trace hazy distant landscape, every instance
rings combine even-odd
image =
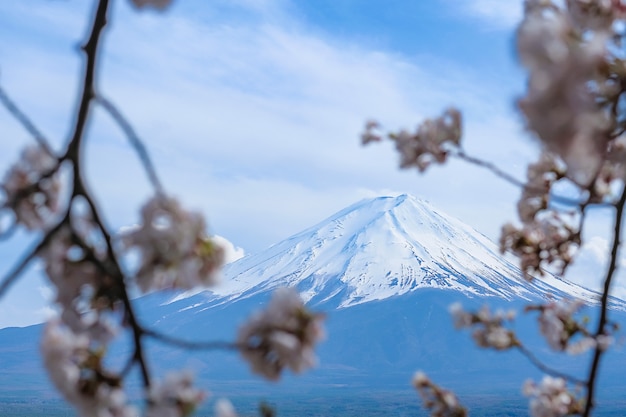
[[[255,415],[260,400],[274,405],[282,417],[325,416],[361,417],[426,415],[409,381],[416,370],[422,369],[441,385],[454,390],[474,416],[527,416],[527,400],[521,394],[522,383],[529,377],[537,379],[543,375],[518,352],[498,352],[477,348],[468,333],[454,330],[447,307],[456,301],[471,309],[487,304],[492,308],[513,308],[521,312],[526,304],[557,297],[595,297],[595,293],[574,284],[554,278],[528,283],[522,280],[515,266],[499,256],[495,245],[475,231],[409,195],[364,200],[258,254],[246,257],[224,268],[226,285],[218,291],[190,295],[154,294],[137,300],[136,304],[143,321],[168,334],[188,340],[233,340],[238,324],[267,302],[274,287],[293,286],[308,298],[311,309],[327,313],[326,326],[329,338],[318,347],[319,366],[300,376],[286,375],[279,384],[268,383],[252,373],[236,352],[197,352],[177,349],[154,342],[146,346],[153,374],[162,375],[172,369],[193,369],[201,385],[211,392],[211,399],[228,397],[243,415]],[[0,415],[21,417],[73,415],[48,382],[40,362],[38,342],[42,326],[0,329]],[[601,370],[597,416],[619,416],[626,407],[626,353],[619,345],[608,352]],[[544,361],[571,374],[582,376],[587,372],[587,355],[574,358],[550,351],[537,329],[534,314],[521,314],[514,327],[519,336]],[[108,362],[113,369],[119,369],[133,350],[123,339],[112,346]],[[614,299],[611,319],[626,325],[625,303]],[[140,383],[131,378],[130,393],[138,398]],[[210,400],[198,416],[213,416]],[[595,316],[595,307],[590,306],[585,314]]]

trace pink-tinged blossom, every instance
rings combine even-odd
[[[130,0],[132,4],[136,7],[140,9],[144,8],[149,7],[160,10],[164,10],[169,7],[173,0]]]
[[[89,348],[91,343],[86,334],[76,334],[58,322],[53,321],[48,323],[44,329],[43,336],[40,347],[44,362],[49,378],[65,399],[75,407],[80,417],[137,417],[138,411],[133,407],[127,404],[126,397],[120,386],[119,378],[106,374],[100,367],[100,356]]]
[[[243,356],[250,364],[253,371],[271,380],[278,380],[283,369],[288,368],[295,373],[300,373],[316,364],[316,357],[314,351],[315,344],[324,338],[324,332],[322,326],[323,315],[309,312],[305,307],[299,294],[293,288],[280,288],[274,292],[272,299],[266,309],[253,315],[239,330],[237,339]]]
[[[619,7],[622,0],[566,0],[570,18],[580,31],[589,30],[610,31],[615,20],[624,16],[623,6]]]
[[[622,183],[626,178],[626,135],[621,135],[610,142],[608,148],[604,163],[594,184],[593,195],[593,201],[601,201],[613,197],[616,193],[614,185]]]
[[[60,200],[61,182],[58,172],[52,172],[57,169],[58,160],[41,146],[29,146],[22,152],[20,160],[8,171],[0,185],[5,194],[5,200],[3,206],[14,211],[17,222],[24,225],[29,230],[41,229],[47,227],[60,209]]]
[[[518,53],[529,74],[527,93],[519,102],[519,106],[526,119],[528,129],[534,132],[546,148],[560,156],[567,166],[567,176],[581,186],[589,185],[601,167],[609,138],[611,123],[608,113],[600,106],[591,86],[592,83],[602,83],[601,68],[606,65],[608,57],[607,47],[608,37],[605,32],[595,32],[584,37],[579,33],[567,11],[557,8],[552,5],[543,7],[535,5],[528,8],[524,19],[519,27],[517,35]]]
[[[162,196],[156,196],[146,203],[141,211],[141,225],[122,235],[122,243],[125,249],[138,248],[141,257],[140,266],[135,276],[136,282],[142,291],[147,292],[153,290],[172,288],[190,289],[199,286],[208,286],[216,284],[219,279],[219,272],[224,260],[224,249],[206,234],[206,224],[204,218],[200,213],[184,210],[175,199]]]
[[[415,133],[403,130],[398,133],[389,133],[388,138],[395,142],[396,149],[400,155],[400,164],[401,168],[415,167],[421,172],[425,171],[432,163],[442,163],[446,162],[450,148],[459,147],[462,130],[462,120],[461,113],[456,109],[450,108],[441,116],[435,119],[427,119],[420,125]],[[363,144],[380,141],[381,137],[376,131],[379,127],[377,122],[369,121],[366,125],[366,129],[361,138]]]
[[[423,371],[417,371],[414,376],[412,382],[419,394],[425,407],[430,411],[432,417],[463,417],[467,416],[467,411],[460,403],[457,397],[452,391],[441,388],[431,381]]]
[[[150,388],[148,394],[148,406],[146,410],[145,417],[183,417],[190,416],[201,402],[205,399],[206,394],[193,386],[193,377],[190,372],[184,371],[177,373],[171,373],[166,376],[163,381],[156,381]]]
[[[530,380],[526,381],[523,387],[523,392],[525,396],[530,397],[529,407],[530,413],[533,417],[561,417],[571,415],[580,414],[583,410],[582,404],[567,388],[565,380],[561,378],[556,378],[549,376],[545,376],[539,385]]]
[[[518,213],[521,221],[525,224],[532,223],[538,213],[543,210],[547,210],[550,190],[553,184],[564,176],[565,172],[563,167],[559,164],[554,155],[544,151],[537,162],[529,165],[527,171],[527,182],[519,201],[517,205]]]
[[[574,254],[580,245],[580,237],[576,229],[567,222],[562,215],[555,212],[545,212],[543,216],[538,217],[519,228],[509,223],[502,227],[500,242],[500,249],[502,253],[509,251],[519,256],[524,277],[528,280],[532,280],[535,273],[543,274],[543,267],[549,265],[559,267],[563,273],[571,262]]]
[[[107,343],[116,335],[116,328],[101,314],[102,310],[111,310],[114,301],[106,297],[107,293],[111,292],[112,280],[87,257],[84,249],[78,247],[72,240],[72,232],[67,228],[63,228],[52,237],[50,243],[39,253],[44,265],[46,275],[57,291],[55,300],[61,309],[61,320],[75,333],[87,333],[90,339],[103,343]]]
[[[380,127],[379,122],[372,120],[366,122],[366,124],[364,133],[361,136],[361,141],[364,146],[372,142],[380,142],[382,139],[381,135],[377,131]]]
[[[582,353],[596,346],[596,340],[590,336],[585,326],[575,319],[574,315],[584,306],[583,302],[578,300],[562,300],[557,302],[551,302],[543,305],[529,306],[525,309],[528,311],[538,311],[540,314],[538,318],[540,331],[545,338],[551,348],[558,351],[566,351],[572,354]],[[577,336],[582,336],[575,341],[574,339]]]
[[[487,306],[484,306],[475,313],[468,312],[464,311],[460,303],[454,303],[449,307],[449,311],[453,317],[455,328],[459,329],[468,328],[473,328],[472,336],[477,345],[481,347],[503,350],[518,346],[519,342],[517,340],[514,332],[504,327],[505,322],[512,321],[515,317],[515,312],[511,310],[507,311],[499,310],[492,314]]]

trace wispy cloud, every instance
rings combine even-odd
[[[523,0],[444,0],[450,5],[454,4],[460,11],[468,16],[482,20],[489,28],[510,29],[522,20],[523,12]]]

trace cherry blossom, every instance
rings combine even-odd
[[[293,288],[281,288],[275,291],[269,304],[266,309],[253,315],[239,330],[237,339],[243,356],[250,364],[253,371],[271,380],[278,380],[282,371],[286,367],[296,373],[300,373],[316,364],[314,345],[325,337],[321,322],[324,316],[307,311],[298,293]]]
[[[425,408],[429,409],[432,417],[464,417],[468,415],[466,409],[462,407],[456,395],[451,391],[441,388],[432,382],[425,373],[419,371],[415,373],[412,381],[413,385],[417,390],[421,397]]]
[[[167,374],[163,381],[158,381],[151,386],[148,393],[148,406],[144,417],[183,417],[190,416],[201,402],[205,399],[206,394],[193,386],[193,377],[191,373],[186,371]]]
[[[139,413],[134,407],[127,404],[126,397],[123,391],[120,387],[121,381],[117,376],[107,373],[101,366],[101,353],[91,349],[91,342],[85,334],[75,334],[69,328],[65,327],[56,320],[48,323],[44,329],[41,345],[41,351],[44,361],[44,365],[52,382],[66,400],[75,407],[81,417],[136,417]]]
[[[596,346],[596,340],[591,337],[585,325],[576,320],[574,316],[585,304],[579,300],[562,300],[541,305],[533,305],[525,307],[527,311],[538,311],[540,314],[538,318],[539,326],[540,331],[545,338],[551,348],[558,351],[566,351],[572,354],[578,354]],[[576,340],[573,339],[577,336],[582,336]],[[603,339],[603,343],[608,341],[608,339]]]
[[[199,213],[184,210],[175,199],[158,195],[145,204],[141,211],[142,222],[139,226],[121,236],[122,245],[125,250],[138,248],[141,258],[140,267],[135,276],[136,282],[142,291],[146,292],[157,289],[174,288],[190,289],[199,286],[214,285],[219,279],[219,271],[224,259],[224,250],[218,243],[207,236],[204,217]]]
[[[492,314],[487,306],[483,306],[477,313],[472,313],[464,311],[460,303],[454,303],[448,308],[453,318],[456,329],[470,328],[474,328],[472,336],[478,346],[488,348],[493,348],[497,350],[505,350],[517,346],[519,342],[517,340],[514,332],[504,327],[505,321],[512,321],[516,315],[514,311],[506,311],[499,310]]]
[[[589,185],[600,169],[608,141],[611,124],[607,113],[598,103],[589,83],[601,77],[601,67],[607,63],[607,36],[604,32],[593,33],[586,37],[581,37],[566,11],[555,7],[551,4],[543,7],[536,4],[528,8],[524,19],[518,28],[517,39],[519,56],[529,72],[529,77],[527,93],[519,102],[519,106],[526,119],[528,129],[534,132],[546,148],[560,156],[566,162],[568,178],[583,186]]]
[[[519,256],[522,271],[526,279],[532,280],[534,272],[543,275],[543,267],[547,265],[554,265],[560,268],[562,273],[571,262],[573,255],[580,245],[580,237],[578,232],[569,222],[564,220],[564,216],[551,210],[541,217],[524,224],[521,229],[510,223],[506,224],[502,227],[500,242],[500,249],[502,253],[510,251]]]
[[[529,404],[530,412],[533,417],[560,417],[569,415],[580,414],[583,410],[583,406],[567,388],[565,380],[561,378],[556,378],[549,376],[545,376],[539,385],[530,380],[526,381],[523,387],[523,391],[524,395],[531,398]]]
[[[29,230],[42,229],[49,225],[51,221],[61,208],[60,201],[61,182],[59,174],[56,170],[58,166],[58,160],[41,146],[32,145],[24,149],[18,162],[12,166],[5,176],[0,186],[5,194],[5,200],[2,206],[14,211],[17,222],[22,224]]]
[[[388,136],[390,140],[394,141],[401,158],[400,167],[404,168],[415,167],[421,172],[425,171],[432,163],[445,163],[450,147],[458,147],[460,143],[462,124],[460,111],[450,107],[440,118],[425,120],[414,133],[403,130],[398,133],[390,133]],[[376,121],[369,121],[366,125],[366,131],[361,135],[362,144],[366,145],[371,142],[381,141],[381,137],[375,131],[380,127]]]

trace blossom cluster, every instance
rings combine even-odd
[[[549,211],[543,215],[524,224],[520,229],[509,222],[502,227],[500,242],[500,249],[502,253],[508,250],[517,255],[520,260],[520,266],[524,277],[529,280],[533,279],[534,274],[543,275],[545,265],[558,266],[562,274],[571,262],[576,251],[580,244],[580,235],[576,227],[569,220],[565,219],[566,215],[555,211]]]
[[[63,202],[60,161],[42,146],[29,146],[22,152],[20,160],[9,169],[0,186],[5,196],[2,209],[12,211],[17,223],[31,230],[43,230],[45,238],[35,254],[42,263],[45,274],[55,289],[55,299],[60,315],[46,326],[42,340],[41,350],[50,379],[69,402],[75,406],[81,416],[122,417],[138,415],[136,410],[126,404],[121,377],[105,369],[103,362],[107,346],[119,331],[120,311],[126,308],[122,299],[128,300],[126,277],[119,263],[123,255],[136,249],[140,263],[135,282],[144,291],[166,288],[188,288],[215,284],[223,259],[223,249],[206,234],[204,218],[200,214],[183,209],[176,200],[159,194],[142,208],[142,224],[119,237],[119,245],[114,245],[101,222],[95,220],[95,213],[84,192],[68,194]],[[147,394],[150,405],[146,416],[182,417],[188,414],[203,397],[191,385],[191,377],[184,375],[178,378],[170,377],[163,383],[152,386]],[[135,324],[132,332],[144,331]]]
[[[57,158],[50,154],[49,150],[37,145],[32,145],[24,149],[18,162],[14,164],[6,174],[0,186],[4,194],[4,201],[0,208],[11,210],[14,214],[17,223],[21,224],[29,230],[35,230],[42,229],[50,225],[50,221],[58,214],[61,208],[60,201],[61,184],[60,175],[58,171],[59,165]]]
[[[499,310],[492,314],[487,305],[484,306],[475,313],[464,311],[461,303],[454,303],[448,308],[453,318],[455,328],[459,329],[470,328],[474,328],[472,336],[477,345],[481,347],[492,348],[498,350],[505,350],[517,346],[519,343],[513,331],[503,326],[508,321],[512,321],[515,317],[515,312],[511,310],[507,311]]]
[[[598,347],[604,350],[612,343],[612,336],[609,334],[602,334],[594,338],[586,327],[585,318],[578,320],[575,316],[585,304],[579,300],[562,300],[557,302],[552,302],[541,305],[532,305],[526,307],[526,311],[537,311],[540,313],[538,318],[539,328],[541,333],[545,338],[551,348],[557,351],[565,351],[571,354],[577,354],[582,353],[592,348]]]
[[[465,417],[468,415],[467,411],[460,403],[455,394],[451,391],[441,388],[431,381],[425,373],[419,371],[415,373],[412,381],[413,385],[417,390],[423,402],[425,408],[429,409],[432,417]]]
[[[207,395],[204,392],[194,387],[193,382],[193,375],[188,371],[167,374],[163,381],[159,381],[151,386],[148,393],[148,406],[144,417],[183,417],[190,416]]]
[[[126,396],[121,388],[121,381],[118,376],[107,373],[102,366],[103,352],[92,345],[88,337],[84,334],[77,334],[59,322],[55,321],[48,323],[44,329],[41,345],[41,352],[49,377],[57,389],[77,410],[81,417],[136,417],[139,411],[134,407],[127,404]]]
[[[126,250],[138,249],[141,259],[139,268],[135,275],[136,283],[143,292],[172,288],[190,289],[199,286],[211,286],[218,282],[220,269],[224,261],[224,249],[215,241],[206,235],[206,226],[204,218],[200,213],[185,210],[175,198],[157,195],[145,204],[141,210],[141,224],[121,236],[122,247]]]
[[[269,304],[266,309],[253,315],[239,330],[237,341],[242,355],[250,364],[253,371],[271,380],[277,380],[280,376],[283,369],[287,368],[296,373],[300,373],[316,364],[316,358],[314,352],[314,345],[325,337],[322,325],[323,315],[309,312],[305,307],[301,298],[294,288],[280,288],[275,291]]]
[[[511,251],[520,256],[525,276],[530,279],[533,273],[541,273],[543,266],[557,264],[563,273],[580,243],[579,228],[571,225],[550,203],[550,194],[556,182],[568,182],[579,187],[583,198],[579,204],[602,202],[614,198],[615,186],[624,182],[626,171],[624,164],[626,139],[623,134],[625,121],[620,118],[618,108],[623,97],[626,64],[621,45],[620,23],[626,23],[626,8],[620,0],[570,0],[558,3],[551,0],[527,0],[525,4],[525,16],[517,31],[517,50],[521,61],[529,73],[526,94],[517,102],[525,119],[527,128],[540,142],[544,151],[538,162],[529,166],[527,184],[518,203],[518,213],[523,226],[505,225],[502,232],[501,249]]]
[[[433,119],[426,119],[417,129],[414,133],[404,130],[397,133],[388,134],[389,139],[395,142],[395,146],[401,157],[400,166],[404,168],[415,167],[422,173],[433,163],[443,164],[447,159],[450,147],[458,147],[460,143],[462,128],[461,113],[456,109],[450,108],[440,117]],[[366,124],[366,129],[361,138],[363,145],[383,139],[377,132],[379,126],[377,122],[371,121]]]
[[[557,378],[546,375],[538,385],[531,380],[526,381],[523,387],[523,392],[525,396],[530,397],[530,404],[529,402],[530,414],[534,417],[562,417],[570,415],[581,415],[584,409],[582,401],[578,400],[574,394],[568,390],[566,382],[563,378]]]

